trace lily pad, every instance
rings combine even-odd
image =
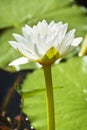
[[[87,128],[87,122],[86,124],[87,116],[87,72],[87,57],[83,57],[85,58],[73,58],[67,62],[61,63],[55,66],[55,65],[52,67],[54,90],[55,110],[56,128],[56,129],[63,130],[86,130]],[[29,115],[29,117],[31,120],[32,124],[37,130],[41,130],[41,129],[45,130],[47,129],[47,125],[46,106],[46,96],[44,80],[43,74],[42,70],[37,70],[30,76],[28,76],[24,83],[23,88],[24,108],[23,108],[25,112]]]
[[[11,1],[9,0],[4,0],[6,1],[0,0],[0,28],[5,28],[20,25],[18,24],[22,23],[27,20],[31,21],[32,19],[32,22],[35,17],[35,20],[38,15],[42,15],[47,12],[49,11],[49,12],[57,8],[57,7],[61,8],[69,2],[69,0],[63,0],[60,2],[59,0],[53,1],[55,0],[34,0],[34,2],[31,0],[14,0],[16,1],[12,0]]]

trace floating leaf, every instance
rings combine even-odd
[[[5,2],[2,0],[0,0],[0,28],[4,28],[13,26],[17,26],[21,23],[22,23],[28,19],[33,21],[33,18],[35,18],[39,15],[43,15],[42,14],[47,12],[48,11],[55,9],[57,6],[60,8],[67,3],[68,3],[69,0],[63,0],[60,2],[59,0],[53,1],[55,0],[34,0],[34,2],[31,0],[15,0],[15,1],[13,0],[9,1],[11,0],[6,0]],[[57,4],[58,2],[58,5]]]
[[[83,57],[85,58],[73,58],[67,62],[59,64],[60,65],[53,66],[52,72],[53,72],[54,93],[55,107],[56,125],[56,129],[63,130],[86,130],[87,128],[87,122],[86,124],[87,116],[87,73],[87,57]],[[44,80],[42,70],[37,70],[37,71],[33,73],[31,77],[29,75],[27,78],[24,83],[23,88],[24,94],[24,110],[29,116],[32,122],[33,126],[35,126],[36,129],[41,130],[41,129],[45,130],[47,126],[46,108],[46,104],[45,100],[46,97],[44,85]]]

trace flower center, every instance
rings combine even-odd
[[[60,58],[60,55],[57,49],[53,47],[51,47],[42,58],[38,61],[41,65],[46,66],[53,64],[54,62]]]

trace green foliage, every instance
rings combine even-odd
[[[1,22],[0,24],[0,28],[3,28],[11,26],[16,26],[21,23],[25,22],[27,20],[31,21],[31,19],[33,20],[34,18],[37,19],[38,15],[42,15],[46,13],[47,12],[53,11],[57,9],[58,7],[60,8],[64,7],[64,5],[68,4],[68,1],[70,0],[62,0],[61,2],[58,0],[34,0],[34,2],[31,0],[14,0],[16,1],[12,0],[11,1],[9,0],[0,0],[0,22]]]
[[[55,64],[52,68],[53,77],[54,91],[55,108],[56,124],[56,129],[59,130],[86,130],[87,128],[87,122],[86,124],[87,116],[87,72],[87,57],[83,57],[85,58],[73,58],[67,62],[61,63],[55,66]],[[38,70],[28,76],[24,83],[23,88],[24,107],[24,111],[28,114],[33,126],[38,130],[42,130],[40,129],[46,130],[46,97],[45,86],[44,82],[43,71],[42,70]]]

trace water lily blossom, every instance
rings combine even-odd
[[[68,25],[67,23],[63,24],[62,22],[54,23],[56,22],[52,21],[48,24],[46,20],[41,21],[43,22],[38,22],[38,24],[31,27],[27,25],[24,25],[26,26],[22,28],[22,31],[23,35],[15,34],[13,34],[13,37],[17,40],[15,41],[9,41],[10,45],[14,48],[20,51],[27,59],[24,60],[24,64],[25,63],[28,61],[34,61],[40,63],[42,65],[46,66],[53,63],[57,60],[64,57],[67,54],[73,49],[79,45],[82,40],[82,38],[80,37],[75,38],[75,29],[73,29],[68,32],[67,31]],[[14,63],[10,65],[14,65]],[[18,63],[18,60],[17,61]]]
[[[32,27],[25,25],[26,26],[22,28],[22,34],[24,35],[14,34],[13,35],[16,40],[17,41],[9,41],[10,45],[14,48],[20,51],[24,56],[24,57],[18,59],[11,63],[9,64],[12,65],[24,64],[31,61],[34,61],[41,64],[43,68],[45,80],[46,88],[47,113],[47,117],[48,121],[47,122],[48,126],[48,130],[55,130],[55,112],[54,107],[53,88],[51,71],[51,65],[55,62],[61,59],[73,49],[79,45],[82,40],[82,38],[80,37],[75,38],[75,29],[73,29],[68,32],[67,31],[68,25],[67,23],[63,24],[62,22],[54,23],[56,22],[52,21],[48,24],[46,20],[41,21],[43,22],[38,22],[37,25],[35,25]]]

